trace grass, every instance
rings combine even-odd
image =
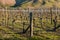
[[[45,30],[41,30],[42,28],[39,28],[40,26],[38,21],[36,24],[38,23],[38,26],[36,25],[37,27],[34,27],[34,36],[30,38],[29,37],[27,37],[27,35],[25,34],[24,35],[26,35],[24,38],[23,34],[14,34],[15,32],[7,27],[5,27],[5,26],[3,27],[3,26],[0,26],[0,30],[2,30],[2,32],[0,32],[1,37],[0,38],[1,38],[1,40],[53,40],[54,39],[54,40],[59,40],[60,36],[55,34],[55,33],[57,33],[57,32],[46,32]],[[14,24],[14,28],[18,29],[18,28],[23,28],[24,27],[17,23],[17,24]],[[45,25],[50,26],[51,29],[53,25],[50,24],[50,22],[46,23]],[[11,34],[4,34],[2,33],[3,31],[7,33],[11,33]],[[45,22],[44,19],[43,22]],[[41,33],[41,32],[43,32]],[[3,35],[5,35],[3,36]],[[20,26],[19,25],[20,25]],[[27,25],[26,25],[27,26]],[[46,27],[47,28],[47,27]],[[21,31],[21,30],[20,30]],[[4,36],[5,36],[5,37]]]
[[[45,30],[54,28],[54,24],[53,23],[51,24],[51,22],[50,19],[46,21],[45,17],[46,17],[46,15],[43,16],[42,24],[43,28],[41,27],[41,20],[40,20],[40,17],[38,17],[38,15],[36,14],[34,15],[35,20],[34,20],[34,28],[33,29],[34,29],[34,36],[33,37],[29,37],[29,30],[25,34],[14,34],[18,32],[22,32],[23,31],[23,22],[25,22],[24,28],[26,29],[29,26],[29,22],[28,21],[29,21],[29,17],[28,17],[30,15],[26,14],[24,15],[24,14],[19,13],[19,16],[20,16],[19,18],[15,18],[15,16],[12,17],[15,18],[15,20],[19,19],[18,21],[21,21],[21,22],[14,22],[12,26],[12,21],[13,19],[11,19],[11,16],[10,17],[9,19],[10,21],[8,21],[8,26],[5,25],[2,25],[0,26],[0,38],[1,40],[59,40],[60,37],[60,32],[48,32]],[[2,20],[0,23],[2,23],[2,22],[5,23],[5,22],[3,22],[5,19],[4,20],[0,19],[0,20]],[[58,21],[58,23],[57,23],[58,26],[60,24],[60,21]],[[4,16],[0,17],[1,19]],[[60,29],[57,29],[57,30],[60,30]],[[11,34],[8,34],[8,33],[11,33]],[[22,17],[21,19],[20,17]],[[24,18],[26,18],[25,20]],[[9,18],[7,17],[7,18]],[[23,18],[23,17],[25,17]],[[43,29],[43,28],[45,28]],[[4,14],[3,14],[4,15]],[[11,14],[10,14],[11,15]],[[21,15],[20,15],[21,14]],[[36,16],[35,15],[36,15]],[[49,16],[48,16],[49,17]],[[36,17],[36,18],[35,17]]]

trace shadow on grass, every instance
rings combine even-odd
[[[55,27],[51,30],[45,30],[51,32],[49,31],[53,32],[56,32],[57,29],[60,28],[60,25],[56,26],[58,27]]]

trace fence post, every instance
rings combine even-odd
[[[52,19],[53,21],[52,16],[53,16],[52,13],[52,8],[50,8],[51,16],[51,25],[52,23]]]
[[[30,13],[30,37],[34,36],[33,35],[33,15],[31,11]]]

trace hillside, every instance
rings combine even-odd
[[[22,7],[26,7],[24,8],[29,7],[33,7],[37,8],[41,7],[45,8],[56,7],[60,8],[60,0],[35,0],[22,4]]]
[[[0,0],[0,5],[7,6],[5,5],[16,7],[20,7],[24,8],[28,7],[26,8],[31,7],[37,8],[41,7],[45,8],[43,7],[47,8],[54,7],[52,6],[60,8],[60,0],[17,0],[11,1],[11,0],[8,2],[4,4],[1,2],[2,0]],[[5,1],[3,0],[4,1],[2,2],[7,2]],[[9,5],[9,3],[10,3],[10,4]]]

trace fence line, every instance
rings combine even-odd
[[[1,7],[0,11],[17,11],[28,12],[28,11],[31,12],[35,12],[33,11],[38,12],[50,12],[50,10],[54,12],[58,11],[59,13],[60,11],[60,9],[56,9],[58,8],[54,9],[53,8],[47,9],[48,8],[44,9],[43,8],[35,9],[19,9],[15,8],[17,9],[14,8],[14,9],[2,8]]]
[[[37,25],[37,26],[40,25],[39,27],[41,27],[42,29],[44,29],[43,26],[45,27],[46,25],[45,25],[46,23],[50,22],[52,26],[53,23],[56,23],[56,24],[54,24],[55,29],[54,30],[56,30],[56,25],[58,21],[57,20],[60,20],[60,9],[7,9],[7,8],[6,9],[0,9],[0,25],[2,26],[2,25],[8,27],[12,25],[13,28],[12,29],[14,30],[14,26],[16,26],[16,25],[14,25],[16,21],[20,21],[20,24],[18,25],[23,24],[22,26],[24,27],[23,25],[26,25],[29,26],[30,25],[31,28],[30,28],[30,36],[33,36],[33,29],[32,29],[33,24],[34,26]],[[29,13],[32,12],[32,14]],[[30,16],[30,15],[33,15],[33,16]],[[27,29],[30,27],[27,27]],[[35,23],[32,22],[34,21]],[[37,23],[37,21],[39,22]],[[43,21],[45,21],[44,23]],[[46,28],[48,28],[47,26]],[[32,17],[33,17],[33,20]],[[25,24],[26,21],[26,24]],[[38,20],[36,21],[36,20]],[[53,22],[53,21],[55,21]],[[59,22],[60,23],[60,21]],[[38,24],[38,23],[40,23]],[[4,25],[4,24],[6,24]],[[24,31],[24,29],[23,30]],[[31,19],[31,20],[30,19]],[[24,24],[23,23],[24,23]],[[32,31],[31,31],[32,30]]]

